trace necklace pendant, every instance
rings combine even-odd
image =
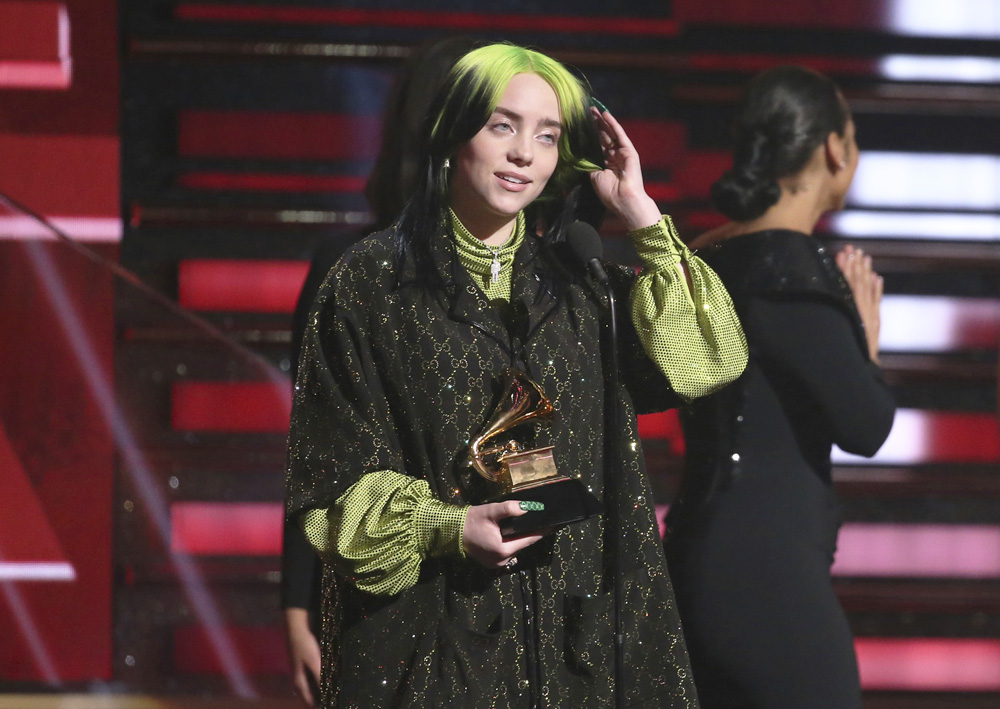
[[[491,283],[498,282],[502,266],[498,257],[495,253],[490,268],[491,279]]]

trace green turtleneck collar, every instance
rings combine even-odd
[[[508,302],[510,298],[512,267],[516,253],[523,241],[525,233],[525,219],[522,211],[518,213],[512,235],[505,243],[497,247],[489,247],[468,231],[453,211],[449,207],[449,214],[451,219],[459,261],[466,269],[474,281],[491,301],[501,299]]]

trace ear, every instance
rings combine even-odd
[[[831,173],[835,174],[846,166],[847,158],[847,151],[846,142],[843,136],[839,135],[835,132],[830,132],[827,137],[825,143],[825,151],[827,166]]]

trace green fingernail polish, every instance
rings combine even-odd
[[[589,99],[590,105],[598,109],[602,113],[608,111],[605,105],[595,97],[591,96]]]
[[[545,509],[545,505],[543,503],[535,501],[520,501],[519,505],[522,510],[529,511],[542,511]]]

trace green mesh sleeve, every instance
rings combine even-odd
[[[686,401],[710,394],[736,379],[745,369],[748,354],[746,340],[728,293],[715,273],[700,259],[695,256],[680,239],[670,217],[665,216],[658,223],[628,234],[645,266],[631,290],[632,319],[644,348],[668,379],[675,392]],[[692,282],[689,290],[684,266]]]
[[[394,595],[414,585],[418,579],[421,563],[425,558],[450,555],[464,557],[463,536],[467,507],[445,503],[433,497],[427,482],[390,471],[380,471],[364,475],[327,509],[312,509],[302,515],[302,526],[306,536],[325,561],[332,563],[345,578],[361,590],[376,595]]]

